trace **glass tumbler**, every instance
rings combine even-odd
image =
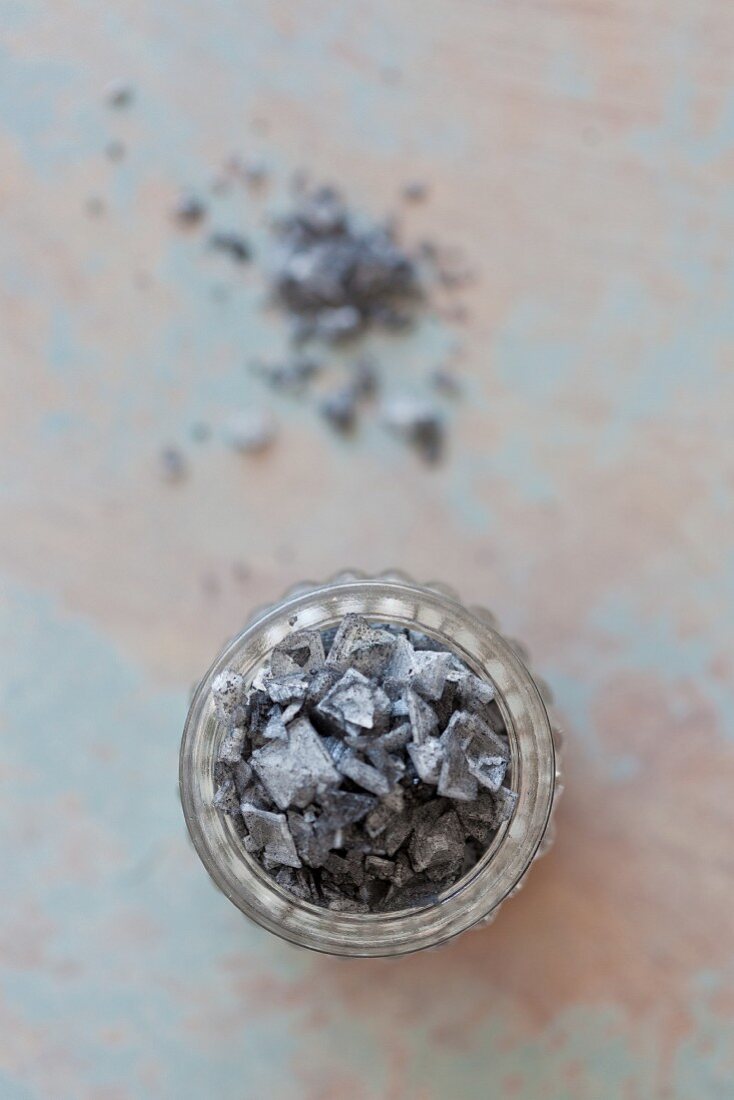
[[[279,602],[256,612],[250,622],[222,651],[196,688],[185,725],[180,754],[180,793],[186,823],[196,850],[213,881],[242,912],[266,929],[297,945],[341,956],[394,956],[437,946],[468,929],[492,921],[503,901],[519,888],[533,860],[547,849],[552,839],[549,825],[555,797],[560,791],[558,730],[552,726],[546,706],[548,691],[527,669],[524,647],[500,634],[493,616],[485,609],[464,606],[453,591],[438,583],[419,584],[394,571],[373,578],[349,571],[322,584],[304,583],[290,590]],[[475,673],[493,683],[510,741],[511,760],[508,784],[519,794],[512,818],[499,829],[489,848],[471,870],[430,904],[385,913],[365,914],[335,912],[298,899],[279,886],[245,849],[231,821],[212,806],[217,749],[225,731],[216,716],[211,699],[211,682],[222,669],[235,668],[250,683],[273,649],[290,632],[307,628],[323,630],[335,624],[350,612],[372,621],[409,627],[433,637],[456,653]]]

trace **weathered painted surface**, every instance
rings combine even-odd
[[[2,816],[5,886],[0,922],[0,1095],[78,1100],[205,1097],[434,1100],[444,1097],[720,1099],[734,1095],[733,612],[734,205],[732,198],[734,8],[712,0],[557,2],[305,2],[0,0],[0,149],[3,246],[0,258],[0,492]],[[189,685],[252,605],[275,596],[295,578],[323,576],[346,564],[373,569],[399,564],[418,577],[439,576],[498,611],[507,629],[528,639],[538,666],[554,684],[569,736],[568,781],[556,848],[494,925],[436,953],[392,963],[347,963],[303,955],[250,926],[209,885],[186,841],[176,795],[176,753]],[[455,407],[452,453],[443,469],[428,472],[372,426],[352,445],[331,438],[310,408],[283,405],[288,431],[272,455],[247,463],[214,443],[189,446],[191,476],[176,488],[160,483],[154,456],[200,418],[219,426],[232,406],[263,396],[244,369],[246,357],[282,347],[283,327],[263,309],[256,271],[236,273],[170,224],[169,206],[179,184],[203,185],[234,150],[265,156],[280,180],[297,166],[342,183],[369,210],[388,209],[407,178],[429,179],[431,200],[404,213],[405,237],[432,235],[459,247],[479,278],[464,294],[468,323],[426,322],[411,338],[376,341],[397,391],[460,345],[468,398]],[[283,198],[280,182],[259,200],[240,192],[218,201],[215,224],[243,227],[263,250],[262,216]],[[103,106],[100,88],[117,75],[135,82],[136,104],[116,114]],[[111,137],[125,141],[128,156],[114,165],[102,153]],[[105,200],[100,218],[84,212],[90,194]]]

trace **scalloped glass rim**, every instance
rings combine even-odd
[[[369,957],[402,954],[438,945],[469,928],[492,917],[499,905],[519,884],[542,843],[552,808],[556,769],[552,728],[540,691],[513,646],[494,629],[490,614],[464,607],[449,588],[415,584],[397,573],[375,578],[344,574],[320,586],[298,585],[280,602],[263,610],[223,649],[199,684],[190,706],[181,743],[179,784],[184,815],[195,849],[215,883],[243,913],[270,931],[295,944],[331,954]],[[431,905],[381,914],[338,914],[296,899],[280,888],[245,850],[232,825],[210,805],[214,790],[213,767],[221,730],[210,701],[210,681],[225,667],[234,666],[250,680],[276,644],[293,629],[330,626],[352,611],[375,621],[392,622],[422,630],[452,647],[477,673],[493,681],[511,743],[513,787],[520,794],[512,819],[498,833],[489,849],[472,870]]]

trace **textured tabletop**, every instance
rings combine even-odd
[[[446,1098],[706,1100],[734,1096],[734,796],[733,660],[734,158],[734,8],[722,0],[369,0],[119,0],[0,0],[0,343],[0,746],[4,887],[0,919],[0,1095],[9,1100],[200,1100],[436,1100]],[[294,580],[325,577],[341,567],[396,567],[458,586],[465,599],[492,607],[509,633],[523,638],[555,693],[569,748],[556,847],[493,924],[433,953],[393,962],[340,961],[299,952],[249,924],[209,883],[187,840],[177,795],[177,753],[190,687],[253,605],[275,598]],[[428,310],[413,332],[370,339],[389,392],[423,393],[431,370],[448,363],[462,377],[462,397],[441,399],[450,423],[446,461],[430,469],[370,417],[351,440],[329,431],[311,400],[271,395],[246,364],[287,347],[283,320],[265,305],[266,219],[286,202],[286,180],[298,169],[339,186],[372,217],[399,210],[404,241],[440,240],[474,273],[452,307]],[[248,234],[258,256],[240,270],[172,223],[171,209],[182,186],[206,196],[211,225]],[[274,447],[259,457],[234,454],[219,437],[227,415],[254,403],[271,405],[282,429]],[[234,152],[268,164],[267,186],[212,194],[212,179]],[[187,474],[175,485],[161,478],[160,449],[180,446]],[[103,89],[112,78],[131,82],[130,105],[110,108]],[[400,190],[413,179],[429,184],[424,202],[403,203]],[[213,438],[197,443],[195,424],[210,425]]]

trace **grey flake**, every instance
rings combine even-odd
[[[353,750],[347,749],[339,761],[337,766],[340,772],[359,786],[376,795],[385,795],[389,793],[391,785],[388,779],[376,768],[361,760]]]
[[[242,806],[242,815],[255,851],[262,850],[265,857],[275,864],[298,868],[302,866],[284,815],[269,812],[244,802]]]
[[[214,795],[213,802],[213,806],[221,812],[228,815],[237,815],[240,811],[239,800],[234,781],[231,777],[227,777],[222,781]]]
[[[414,830],[410,845],[409,853],[413,867],[416,871],[421,871],[452,868],[463,861],[464,839],[457,814],[453,810],[446,813],[432,823],[428,823]]]
[[[251,763],[266,790],[281,810],[291,806],[306,806],[320,789],[339,784],[340,776],[323,744],[307,719],[299,718],[291,725],[288,737],[285,741],[278,740],[252,753]]]
[[[234,726],[225,737],[220,744],[217,756],[218,761],[233,766],[237,765],[241,761],[245,743],[246,732],[243,726]]]
[[[444,750],[439,740],[435,738],[430,738],[419,744],[411,744],[406,748],[418,775],[423,782],[433,785],[438,784],[439,778],[444,757]]]
[[[225,443],[233,450],[242,454],[258,454],[269,448],[276,438],[277,430],[276,422],[272,414],[267,410],[253,408],[234,417],[227,425],[224,434]]]
[[[431,737],[435,736],[438,731],[438,721],[432,708],[412,688],[407,688],[405,692],[405,703],[412,732],[412,739],[415,744],[421,744]]]
[[[274,702],[287,705],[295,701],[303,700],[308,689],[308,682],[300,671],[281,679],[271,678],[266,682],[265,689],[270,698]]]
[[[274,648],[271,658],[271,673],[276,677],[291,673],[297,673],[299,669],[304,673],[310,673],[319,669],[323,666],[325,658],[323,642],[320,634],[316,631],[301,630],[293,633],[287,637]]]
[[[244,702],[245,690],[245,682],[243,676],[231,669],[225,669],[213,679],[211,690],[217,716],[224,722],[228,723],[233,717]]]
[[[376,704],[375,690],[367,678],[355,669],[348,669],[318,705],[319,713],[331,719],[345,731],[348,723],[364,729],[374,728]]]

